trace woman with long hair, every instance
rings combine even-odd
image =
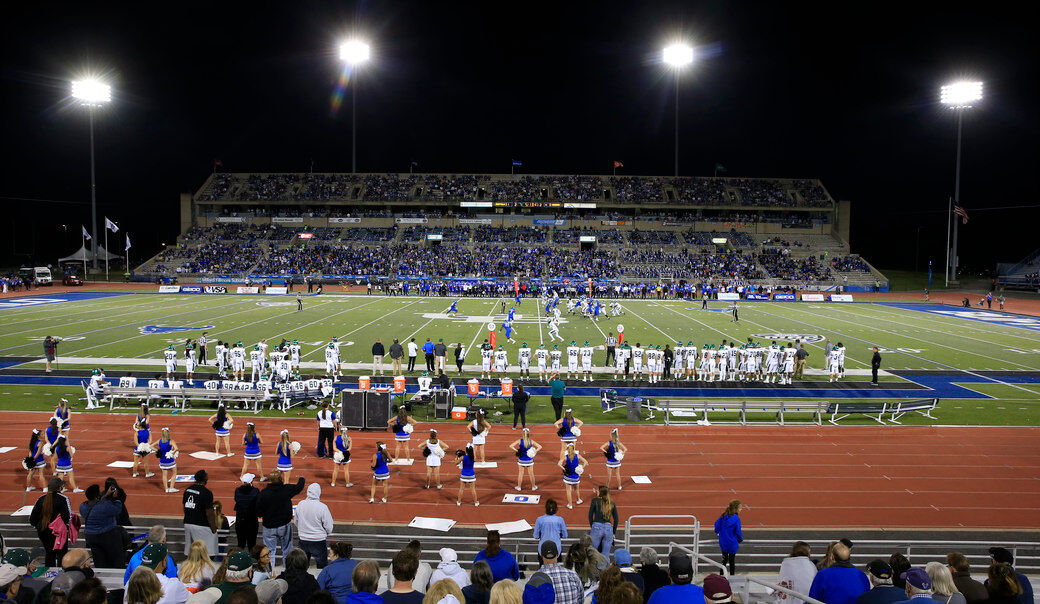
[[[149,407],[147,403],[142,403],[139,411],[135,420],[135,423],[139,423],[143,420],[147,421],[150,425],[150,416]]]
[[[49,423],[44,432],[45,441],[46,448],[44,453],[47,458],[47,465],[52,475],[56,475],[56,461],[55,447],[57,440],[61,434],[57,418],[53,417],[49,420]]]
[[[350,479],[350,465],[351,458],[352,440],[348,433],[348,427],[340,425],[340,433],[334,438],[332,455],[333,461],[333,470],[331,486],[336,487],[336,478],[341,467],[343,469],[345,485],[347,488],[354,486]]]
[[[489,602],[491,589],[493,588],[494,580],[490,566],[486,561],[474,561],[470,574],[470,584],[462,588],[465,600],[465,604],[483,604]]]
[[[289,432],[287,429],[283,429],[280,434],[280,441],[276,448],[278,459],[278,463],[276,469],[283,473],[283,481],[286,485],[290,482],[291,473],[293,469],[292,460],[293,451]]]
[[[190,545],[189,553],[186,560],[181,563],[178,570],[178,578],[192,594],[208,586],[212,581],[213,577],[217,570],[217,566],[211,559],[208,551],[204,542],[197,540]]]
[[[584,425],[582,421],[573,417],[572,409],[567,408],[563,417],[555,422],[554,425],[561,440],[561,456],[569,445],[576,443],[577,439],[581,433],[580,427]]]
[[[729,573],[735,575],[735,556],[742,541],[741,523],[739,515],[742,509],[742,504],[740,500],[735,499],[730,501],[725,511],[715,522],[714,531],[718,536],[719,546],[722,553],[722,564],[728,565]]]
[[[1013,568],[1007,563],[994,563],[988,568],[988,579],[985,584],[990,596],[986,602],[996,604],[1015,604],[1019,602],[1023,589]]]
[[[514,451],[517,456],[518,472],[517,484],[515,490],[522,491],[522,483],[525,470],[530,480],[532,491],[538,490],[536,483],[533,468],[535,454],[542,450],[542,446],[531,438],[530,432],[529,428],[524,427],[520,438],[510,444],[510,448]]]
[[[388,420],[387,424],[394,431],[396,444],[394,458],[407,459],[411,459],[410,454],[409,445],[410,437],[416,423],[414,419],[407,414],[407,410],[403,404],[398,406],[396,415]],[[400,456],[403,447],[405,457]]]
[[[594,600],[601,603],[615,602],[615,593],[625,581],[622,575],[620,568],[616,564],[612,564],[604,569],[600,575],[598,586],[594,593]]]
[[[589,587],[595,580],[595,576],[596,567],[595,562],[589,559],[589,551],[587,547],[579,543],[573,543],[568,549],[566,556],[563,562],[564,567],[574,571],[578,576],[582,583],[583,587]]]
[[[46,485],[43,474],[47,464],[47,461],[43,453],[43,442],[41,438],[41,433],[39,429],[33,429],[28,446],[29,451],[29,455],[24,459],[23,464],[27,471],[26,484],[26,492],[33,491],[36,487],[32,486],[32,481],[34,476],[38,479],[41,490],[46,490]]]
[[[252,460],[256,468],[256,475],[260,477],[262,481],[266,479],[262,469],[262,453],[261,451],[262,439],[256,431],[254,422],[248,422],[246,425],[246,431],[243,437],[243,443],[245,448],[243,458],[242,475],[246,474],[248,465]]]
[[[594,547],[609,560],[619,517],[617,508],[610,494],[609,486],[599,485],[597,496],[591,501],[588,515],[591,528],[590,534]]]
[[[68,405],[68,400],[62,397],[55,409],[54,418],[56,419],[61,432],[67,436],[69,434],[71,427],[70,421],[71,415]]]
[[[230,445],[230,435],[233,424],[233,419],[226,411],[226,406],[222,402],[218,404],[217,412],[209,417],[208,421],[210,422],[215,432],[215,444],[214,453],[219,455],[220,444],[223,442],[227,457],[233,456]]]
[[[443,485],[441,480],[440,471],[442,460],[445,454],[445,448],[449,445],[444,441],[439,439],[437,430],[431,429],[428,439],[421,446],[426,466],[426,484],[424,488],[428,489],[431,488],[431,476],[435,477],[437,481],[437,489],[441,489]]]
[[[486,461],[484,447],[487,436],[490,430],[490,425],[486,420],[485,410],[479,408],[475,415],[475,419],[469,424],[469,428],[471,435],[471,443],[475,453],[479,455],[479,462],[483,463]]]
[[[622,490],[620,470],[622,458],[627,454],[627,447],[620,440],[618,428],[614,428],[611,432],[610,439],[600,447],[606,458],[607,478],[606,487],[610,487],[612,477],[616,477],[618,486],[617,489]]]
[[[794,591],[807,594],[818,571],[816,565],[811,559],[811,548],[809,544],[803,541],[798,541],[793,544],[789,556],[782,560],[779,572],[779,582]],[[801,604],[801,600],[789,597],[781,598],[778,593],[777,603],[793,602]]]
[[[135,568],[127,584],[125,600],[131,604],[155,604],[164,596],[162,586],[154,570],[143,565]]]
[[[383,491],[382,502],[387,503],[390,474],[388,464],[394,460],[394,457],[390,455],[384,442],[378,441],[376,444],[376,450],[372,456],[370,466],[373,472],[370,494],[370,503],[374,503],[375,492],[377,481],[383,482]]]
[[[253,566],[253,571],[252,583],[254,586],[271,577],[273,571],[271,550],[261,543],[254,546],[251,551],[252,558],[256,561]]]
[[[133,427],[134,434],[133,439],[133,453],[134,457],[133,462],[132,477],[138,477],[138,473],[139,466],[143,466],[146,478],[154,476],[149,467],[149,456],[152,452],[152,448],[150,442],[150,430],[147,418],[142,418],[137,420]]]
[[[58,439],[55,444],[54,450],[56,459],[56,473],[62,475],[72,489],[72,493],[79,493],[84,491],[76,487],[73,465],[73,458],[75,455],[75,448],[68,444],[66,435],[62,435]]]
[[[450,595],[455,597],[456,601],[460,603],[465,602],[465,598],[460,587],[454,579],[449,578],[445,578],[437,581],[430,586],[422,600],[423,604],[438,604],[445,601],[451,602],[445,598]]]
[[[561,455],[558,465],[563,472],[563,481],[566,486],[567,502],[567,509],[573,509],[573,496],[577,493],[577,500],[576,502],[579,506],[583,501],[580,496],[580,478],[588,464],[587,460],[576,451],[573,442],[567,444]]]
[[[179,450],[176,441],[172,440],[170,429],[167,427],[163,427],[159,438],[152,444],[152,448],[156,450],[156,454],[159,461],[159,467],[162,472],[162,479],[165,492],[170,493],[177,492],[175,486],[177,462],[176,460],[179,454]]]
[[[463,493],[466,486],[468,484],[472,493],[475,506],[479,506],[475,487],[476,483],[476,476],[474,467],[475,459],[474,447],[472,443],[468,443],[465,450],[457,450],[456,455],[455,464],[460,467],[460,483],[457,501],[457,505],[461,507]]]
[[[69,549],[68,540],[61,549],[54,549],[55,536],[50,527],[53,522],[58,519],[67,526],[71,521],[71,506],[69,500],[62,492],[64,488],[63,479],[55,477],[50,480],[45,494],[38,499],[34,505],[29,517],[29,524],[35,528],[40,542],[45,552],[47,567],[56,567]]]
[[[950,568],[944,563],[932,561],[926,564],[925,569],[930,579],[932,591],[932,599],[944,604],[966,604],[966,597],[959,592],[954,582]]]
[[[510,579],[503,579],[495,583],[491,590],[489,604],[523,604],[523,590],[517,583]]]

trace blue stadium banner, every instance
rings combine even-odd
[[[524,163],[520,160],[514,160],[516,159],[512,160],[511,165],[514,167],[521,167]]]
[[[796,301],[796,294],[777,293],[773,295],[773,301]]]
[[[181,286],[180,293],[184,293],[199,294],[203,293],[203,287],[197,286]]]
[[[562,219],[535,219],[532,221],[534,225],[564,226],[566,225],[566,220]]]
[[[746,300],[753,301],[768,301],[770,298],[768,294],[747,293],[746,296]]]

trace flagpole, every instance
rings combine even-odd
[[[953,210],[952,201],[952,196],[949,199],[949,205],[947,219],[947,237],[946,254],[945,287],[949,288],[950,264],[950,245],[951,221],[953,217],[952,210]]]
[[[126,273],[128,274],[130,273],[129,252],[130,246],[126,245],[125,249],[126,265]],[[124,233],[128,244],[129,244],[128,233]]]
[[[108,220],[106,215],[105,219],[106,223],[105,227],[104,248],[106,252],[106,260],[105,264],[106,274],[106,282],[109,281],[109,262],[107,248],[108,248],[107,241],[107,234],[109,230],[108,225]]]
[[[81,224],[81,237],[83,253],[83,264],[84,272],[83,279],[85,283],[87,280],[87,258],[85,240],[86,242],[86,233],[85,228],[84,229]]]

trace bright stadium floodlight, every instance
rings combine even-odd
[[[339,52],[340,60],[350,65],[356,65],[367,61],[370,57],[370,45],[360,40],[352,40],[344,42],[340,45]]]
[[[950,108],[957,109],[966,109],[972,107],[974,103],[981,101],[983,94],[983,83],[980,81],[963,81],[941,86],[940,102]]]
[[[95,79],[88,79],[84,80],[76,80],[71,83],[71,96],[85,105],[101,105],[111,101],[111,86]]]
[[[685,66],[693,61],[694,55],[693,48],[685,44],[677,43],[668,46],[663,49],[663,59],[664,63],[677,68]]]

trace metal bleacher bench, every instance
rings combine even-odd
[[[167,399],[179,404],[183,411],[189,400],[230,403],[244,403],[253,407],[254,412],[258,412],[260,404],[267,398],[268,392],[261,390],[236,390],[172,387],[165,385],[161,387],[150,386],[124,386],[106,385],[101,388],[98,399],[102,402],[108,401],[111,411],[115,408],[118,401],[135,399],[143,402],[158,399]]]
[[[754,401],[690,400],[674,399],[659,401],[659,408],[664,411],[666,425],[676,424],[707,423],[711,421],[709,413],[737,413],[737,422],[716,422],[720,423],[738,423],[742,425],[767,422],[749,422],[748,418],[749,414],[765,413],[770,414],[778,425],[803,424],[822,425],[822,414],[828,407],[828,401]],[[810,421],[788,421],[786,415],[793,413],[810,414]]]
[[[826,413],[831,415],[830,423],[837,425],[839,421],[854,414],[865,415],[879,423],[886,425],[885,414],[889,415],[888,421],[897,424],[901,424],[900,419],[908,413],[914,412],[931,419],[937,419],[931,413],[936,407],[939,399],[933,398],[896,402],[869,401],[863,402],[834,402],[827,407]]]

